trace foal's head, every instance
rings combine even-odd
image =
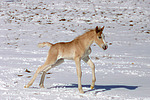
[[[97,25],[95,29],[96,35],[94,39],[95,43],[101,47],[101,48],[105,50],[109,47],[108,46],[105,41],[105,37],[103,33],[104,27],[104,25],[102,28],[98,28],[98,27]]]

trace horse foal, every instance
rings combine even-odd
[[[81,60],[82,60],[88,64],[91,67],[92,71],[92,80],[91,89],[93,89],[95,84],[96,79],[95,74],[95,66],[93,62],[91,60],[89,56],[91,52],[91,47],[90,49],[91,44],[95,42],[98,46],[105,50],[109,47],[108,46],[105,41],[104,38],[104,34],[102,33],[104,28],[105,27],[100,28],[99,29],[98,26],[95,29],[91,30],[90,30],[82,35],[77,37],[73,40],[69,42],[61,42],[54,44],[48,42],[40,43],[37,45],[40,47],[48,46],[50,47],[46,61],[43,65],[38,68],[30,82],[26,85],[23,87],[27,88],[31,86],[36,78],[40,72],[44,72],[43,73],[41,77],[40,84],[39,84],[41,88],[44,88],[44,80],[46,72],[52,68],[64,62],[64,59],[70,59],[75,61],[77,74],[78,78],[78,88],[80,93],[84,93],[83,88],[82,90],[81,79],[82,74],[81,69]]]

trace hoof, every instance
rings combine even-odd
[[[89,87],[92,89],[94,89],[94,86]]]
[[[29,86],[27,85],[25,85],[24,88],[29,88]]]
[[[83,90],[79,90],[80,93],[83,94],[84,94],[84,91]]]
[[[40,86],[40,88],[46,88],[44,86]]]
[[[45,88],[43,84],[39,84],[40,88]]]

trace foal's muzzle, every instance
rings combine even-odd
[[[108,45],[103,45],[102,47],[105,51],[108,47]]]

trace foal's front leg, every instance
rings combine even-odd
[[[81,78],[82,74],[81,69],[81,59],[79,58],[75,58],[76,67],[78,79],[78,88],[80,93],[84,93],[83,89],[82,91]]]
[[[95,65],[94,64],[89,57],[88,55],[86,58],[85,56],[82,60],[85,62],[91,67],[92,71],[92,80],[91,89],[93,89],[94,88],[96,79],[95,74]]]

